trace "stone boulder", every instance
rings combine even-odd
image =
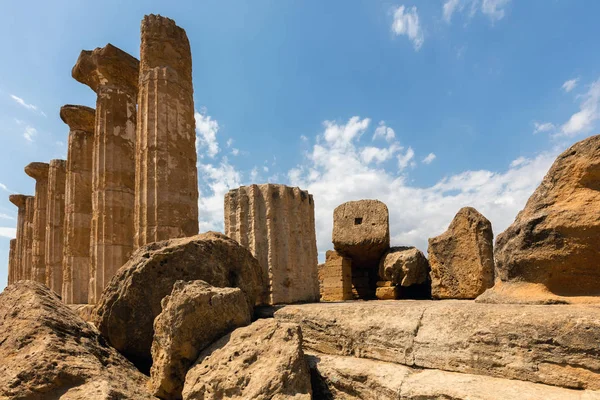
[[[218,341],[202,352],[195,365],[187,374],[182,397],[186,400],[246,399],[263,400],[273,399],[278,400],[288,399],[303,400],[310,400],[312,392],[309,371],[302,348],[302,335],[299,325],[279,322],[272,319],[261,319],[246,327],[238,329]]]
[[[180,399],[186,374],[203,349],[233,329],[250,324],[251,316],[246,306],[246,299],[240,288],[216,288],[203,281],[194,281],[190,282],[176,281],[172,293],[162,299],[162,311],[154,321],[154,338],[151,349],[153,362],[149,385],[153,394],[162,399]]]
[[[94,323],[110,344],[131,360],[143,371],[149,371],[151,363],[151,347],[154,333],[153,326],[154,319],[161,313],[161,300],[171,293],[176,281],[202,280],[216,287],[239,287],[246,297],[247,309],[251,311],[256,302],[260,299],[264,289],[261,267],[249,251],[221,233],[209,232],[200,235],[154,243],[139,248],[125,265],[117,271],[104,291],[93,315]]]
[[[20,281],[7,287],[0,295],[0,399],[7,399],[107,399],[151,399],[145,388],[147,380],[133,365],[114,349],[108,346],[97,330],[77,316],[69,307],[61,302],[60,298],[44,285],[31,281]]]
[[[600,135],[588,138],[575,144],[558,157],[539,186],[530,198],[511,226],[497,237],[495,250],[496,268],[496,278],[506,283],[521,282],[541,284],[547,287],[549,291],[557,295],[568,296],[600,295]],[[527,299],[527,293],[523,292],[524,298]]]
[[[428,251],[431,273],[432,297],[439,299],[474,299],[494,284],[493,230],[490,221],[472,207],[466,207],[459,210],[446,232],[434,238],[430,238]]]
[[[389,281],[401,286],[406,287],[413,285],[425,284],[429,278],[429,264],[423,253],[415,247],[393,247],[381,258],[379,266],[379,275],[382,280]]]

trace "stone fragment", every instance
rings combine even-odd
[[[67,164],[66,168],[64,242],[62,299],[66,304],[87,304],[88,296],[90,281],[90,251],[92,208],[92,167],[95,121],[95,110],[89,107],[74,105],[64,105],[60,111],[60,117],[69,127]]]
[[[479,304],[472,301],[447,300],[442,302],[429,301],[360,302],[289,305],[275,312],[275,320],[301,324],[305,350],[335,355],[353,356],[400,364],[413,367],[435,369],[526,381],[577,389],[600,390],[600,354],[597,349],[600,338],[599,307],[589,305],[551,306],[544,305],[528,306],[504,304],[497,305]]]
[[[45,249],[46,285],[58,294],[62,294],[62,272],[63,250],[64,224],[65,196],[66,170],[66,160],[51,160],[49,164],[46,227]]]
[[[172,20],[158,15],[148,15],[142,19],[141,34],[138,119],[136,134],[135,248],[149,243],[174,238],[198,235],[198,194],[196,140],[192,78],[192,62],[189,42],[185,31]]]
[[[202,280],[216,287],[239,287],[245,295],[249,313],[264,290],[260,265],[247,249],[220,233],[209,232],[194,237],[175,239],[146,245],[137,250],[126,265],[119,270],[103,293],[94,317],[94,323],[111,344],[140,368],[148,371],[151,364],[151,348],[153,337],[153,322],[161,312],[161,300],[171,293],[176,281]]]
[[[326,251],[326,262],[319,265],[318,276],[319,276],[320,296],[320,301],[339,301],[350,300],[353,298],[352,293],[352,280],[351,259],[342,256],[333,250]]]
[[[263,279],[268,285],[265,302],[269,304],[283,304],[318,301],[319,297],[318,270],[317,272],[318,257],[317,253],[313,197],[307,192],[300,189],[274,184],[244,186],[231,190],[225,196],[225,234],[247,248],[258,260],[263,269]]]
[[[126,263],[134,248],[135,160],[136,111],[138,88],[139,63],[137,59],[108,43],[104,48],[98,48],[92,51],[82,51],[72,71],[73,78],[91,88],[97,93],[92,175],[92,210],[90,253],[91,251],[90,280],[88,298],[90,303],[96,303],[110,279],[120,267]]]
[[[16,281],[15,277],[16,273],[15,268],[16,270],[16,253],[17,249],[16,244],[16,239],[11,239],[9,245],[9,252],[8,275],[8,283],[9,285]]]
[[[186,376],[183,394],[184,400],[249,399],[263,400],[274,399],[310,400],[312,392],[309,371],[302,348],[302,333],[297,324],[281,323],[272,319],[261,319],[246,327],[237,329],[221,339],[202,352],[196,363]]]
[[[524,282],[543,285],[555,295],[568,296],[600,295],[600,209],[600,135],[595,135],[576,143],[557,158],[540,185],[529,199],[525,207],[517,216],[513,224],[497,237],[495,250],[496,268],[496,279],[506,283]],[[522,292],[523,300],[528,298],[527,292]]]
[[[400,287],[393,283],[391,281],[389,285],[382,285],[380,286],[378,281],[378,286],[376,290],[376,295],[377,299],[382,300],[392,300],[400,298]]]
[[[154,335],[152,345],[152,359],[151,378],[149,385],[153,394],[162,399],[180,399],[186,374],[203,349],[233,329],[250,324],[251,315],[247,307],[246,298],[240,288],[216,288],[203,281],[177,281],[173,286],[173,292],[162,299],[162,311],[154,321]]]
[[[59,297],[43,285],[32,281],[20,281],[6,288],[0,295],[0,371],[0,399],[152,399],[144,387],[148,379],[115,350],[108,346],[96,330],[73,313],[66,305],[62,304]]]
[[[415,247],[393,247],[380,259],[379,270],[379,274],[380,278],[390,281],[398,285],[405,287],[422,284],[426,283],[429,278],[429,264],[423,253]]]
[[[45,251],[46,228],[48,183],[49,164],[38,162],[29,163],[25,168],[25,173],[36,180],[35,191],[35,201],[33,215],[31,253],[31,274],[29,279],[45,284],[46,280]]]
[[[433,297],[437,299],[473,299],[493,285],[494,281],[493,233],[490,221],[472,207],[463,207],[456,215],[446,232],[434,238],[430,238],[428,252],[431,271],[431,292]]]
[[[23,257],[24,266],[23,270],[24,274],[22,279],[29,280],[33,280],[32,262],[33,248],[33,232],[34,222],[35,200],[35,196],[28,196],[26,199],[26,204],[25,208],[26,212],[26,218],[24,240],[24,259]]]
[[[20,194],[13,194],[9,196],[9,201],[15,205],[18,209],[17,219],[16,240],[15,256],[13,264],[13,268],[14,272],[13,277],[13,282],[26,279],[26,269],[30,267],[25,264],[25,257],[26,249],[25,245],[27,226],[27,214],[26,205],[28,196]]]

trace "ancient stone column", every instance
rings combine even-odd
[[[9,196],[9,201],[15,205],[18,209],[16,237],[15,260],[13,264],[13,282],[24,279],[25,274],[24,270],[25,266],[24,258],[25,252],[26,218],[26,199],[31,196],[27,196],[20,194],[14,194]]]
[[[25,280],[29,280],[33,279],[32,261],[33,259],[33,248],[34,214],[36,201],[34,196],[27,196],[25,208],[26,214],[24,228],[23,261],[23,267],[22,269],[23,275],[21,279]]]
[[[46,285],[58,294],[62,294],[62,271],[63,243],[64,229],[63,231],[65,200],[66,160],[55,159],[50,161],[49,165],[48,182],[48,196],[47,205],[45,251],[46,279]]]
[[[185,31],[172,20],[161,16],[150,15],[144,17],[141,27],[139,100],[136,146],[136,165],[135,246],[171,238],[191,236],[198,234],[198,197],[197,164],[192,77],[191,50]]]
[[[264,301],[269,304],[282,304],[306,301],[318,301],[320,295],[317,266],[318,262],[316,240],[313,197],[307,191],[282,185],[271,184],[243,186],[230,191],[225,196],[225,234],[245,247],[257,258],[263,269],[264,279],[268,284]]]
[[[8,283],[9,285],[15,282],[15,274],[16,248],[16,239],[11,239],[9,245],[9,251],[8,274]]]
[[[95,123],[95,110],[89,107],[73,105],[64,105],[60,111],[60,117],[69,127],[67,166],[66,167],[64,241],[62,300],[68,304],[84,304],[88,302],[88,294],[90,282],[90,246],[92,211],[92,165]]]
[[[31,254],[31,279],[46,285],[45,247],[48,191],[48,182],[49,164],[40,162],[33,162],[25,167],[25,173],[36,180],[35,191],[35,202],[34,209]]]
[[[87,85],[97,93],[95,128],[93,156],[92,202],[91,255],[90,283],[88,297],[90,303],[95,303],[106,285],[115,272],[127,261],[133,249],[134,240],[135,140],[136,114],[136,103],[138,84],[139,61],[132,56],[109,44],[102,48],[98,48],[92,51],[82,51],[72,73],[76,80]]]

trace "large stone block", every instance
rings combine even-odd
[[[47,206],[45,250],[46,284],[49,288],[58,294],[62,294],[63,274],[63,270],[62,266],[64,250],[63,248],[64,228],[65,195],[66,173],[66,160],[51,160],[49,164],[48,185],[48,201]]]
[[[352,264],[351,259],[342,256],[333,250],[326,251],[326,262],[319,265],[318,276],[319,274],[320,298],[321,301],[339,301],[350,300],[353,298],[352,293]]]
[[[426,283],[429,278],[429,264],[423,253],[415,247],[393,247],[380,259],[379,270],[379,275],[381,279],[389,281],[401,286],[406,287],[413,285],[418,285]]]
[[[258,260],[263,269],[263,278],[268,285],[265,302],[271,304],[285,304],[289,303],[319,301],[319,290],[317,266],[318,262],[314,214],[314,203],[312,195],[300,189],[274,184],[244,186],[230,191],[225,196],[225,234],[250,250]]]

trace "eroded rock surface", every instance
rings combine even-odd
[[[320,265],[318,270],[320,293],[320,301],[340,301],[352,299],[352,262],[349,258],[342,256],[334,250],[330,250],[326,252],[326,262]]]
[[[264,290],[261,267],[249,251],[221,233],[209,232],[194,237],[175,239],[146,245],[137,250],[126,265],[117,272],[103,293],[97,307],[93,322],[112,345],[143,369],[149,369],[151,362],[150,352],[153,338],[153,321],[161,312],[161,300],[171,293],[176,281],[202,280],[216,287],[239,287],[245,295],[249,313]]]
[[[147,378],[115,350],[108,346],[96,330],[73,313],[67,305],[62,304],[59,297],[43,285],[33,281],[21,281],[7,287],[0,295],[0,374],[0,398],[21,399],[107,399],[151,399],[145,388]]]
[[[270,399],[279,400],[288,399],[311,400],[311,392],[310,374],[302,348],[302,336],[299,325],[279,322],[272,319],[261,319],[246,327],[237,329],[202,352],[196,364],[187,374],[182,398],[189,400],[244,399],[266,400]]]
[[[154,321],[154,337],[152,345],[152,364],[150,385],[152,392],[162,399],[180,399],[186,374],[203,349],[233,329],[250,324],[252,314],[248,311],[246,298],[240,288],[216,288],[203,281],[178,281],[174,284],[172,293],[162,299],[162,311]]]
[[[381,279],[392,282],[398,285],[406,287],[426,283],[429,277],[429,264],[423,253],[415,247],[392,247],[382,258],[379,265],[379,275]]]

